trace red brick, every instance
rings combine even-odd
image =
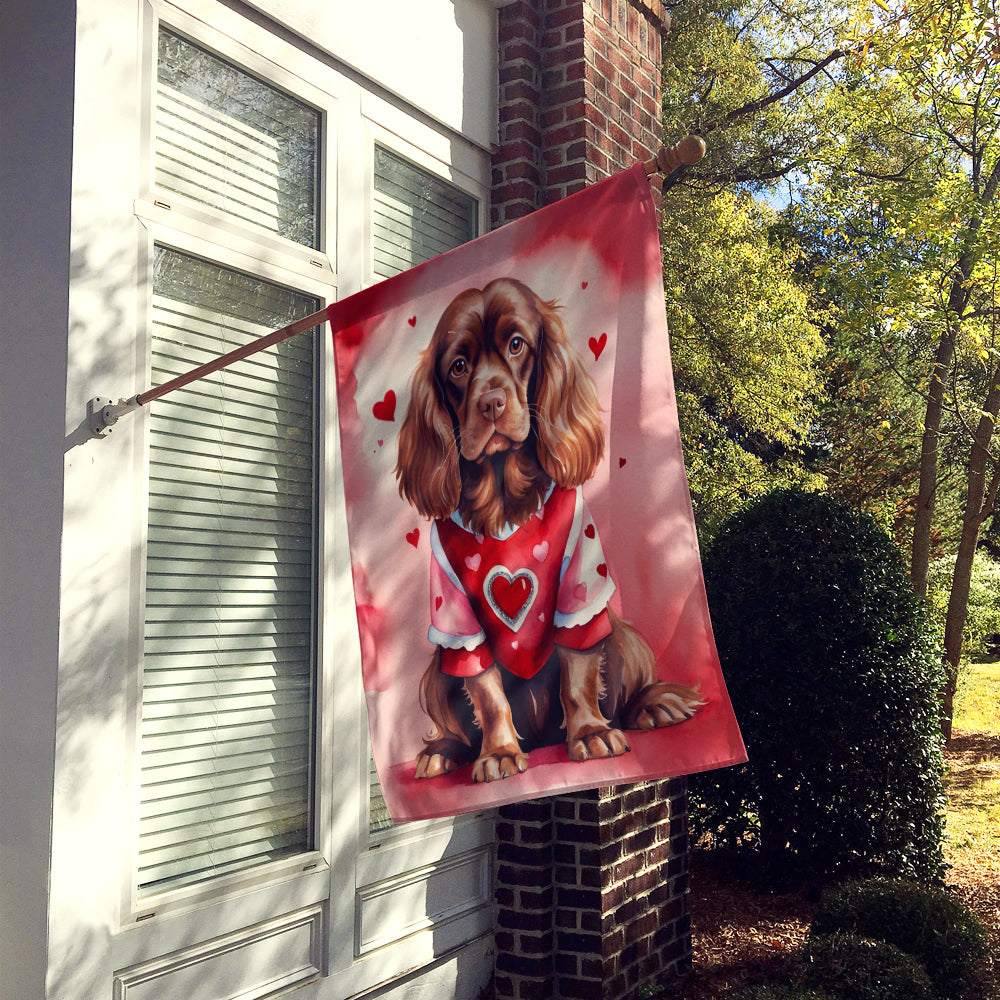
[[[564,977],[560,983],[560,996],[566,1000],[606,1000],[603,985],[600,981],[571,977]]]
[[[578,161],[578,162],[548,171],[547,180],[550,185],[567,185],[567,192],[573,182],[582,179],[586,179],[585,161]]]
[[[520,101],[502,104],[499,108],[498,119],[501,130],[510,123],[517,121],[523,121],[529,123],[534,129],[537,118],[537,106],[533,103],[521,100]]]
[[[571,105],[580,102],[587,96],[586,81],[579,79],[548,91],[546,95],[547,100],[553,105]]]
[[[500,52],[500,61],[507,64],[522,61],[533,65],[537,58],[537,50],[534,44],[523,39],[514,39],[502,44]]]
[[[546,70],[553,69],[557,67],[565,67],[575,62],[585,60],[585,49],[583,41],[579,40],[568,40],[557,45],[543,48],[541,61],[542,67]]]
[[[528,118],[535,118],[539,117],[540,91],[529,79],[517,79],[501,87],[501,105],[516,104],[527,104],[526,113]]]

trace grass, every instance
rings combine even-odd
[[[956,699],[955,727],[964,730],[1000,736],[1000,660],[973,663],[961,672]]]
[[[951,867],[946,877],[947,883],[982,920],[991,935],[992,953],[984,966],[978,994],[984,1000],[1000,1000],[1000,884],[1000,660],[973,664],[962,673],[957,694],[952,738],[946,749],[947,772],[946,783],[947,800],[945,857]]]
[[[947,781],[947,853],[949,862],[955,867],[971,861],[990,863],[1000,877],[1000,661],[974,664],[963,673],[957,695],[953,736],[948,748],[949,770]]]

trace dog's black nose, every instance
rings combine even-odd
[[[483,416],[488,420],[495,422],[505,410],[506,404],[506,393],[503,388],[489,390],[481,395],[478,401],[478,407]]]

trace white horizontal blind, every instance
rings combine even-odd
[[[168,395],[150,405],[150,462],[144,653],[142,678],[141,791],[138,861],[140,894],[181,886],[311,848],[313,714],[314,710],[315,408],[315,330],[289,340]],[[154,266],[152,382],[158,384],[318,308],[312,297],[158,246]]]
[[[155,183],[160,190],[174,192],[223,212],[235,219],[311,247],[317,246],[317,180],[320,113],[161,26],[155,113]]]
[[[374,272],[381,278],[389,277],[464,243],[478,235],[477,201],[471,196],[381,147],[375,146],[375,188],[373,214]]]
[[[373,214],[373,247],[374,273],[381,278],[387,278],[471,240],[478,235],[478,203],[473,197],[383,148],[376,145]],[[369,815],[370,833],[392,826],[379,783],[373,759],[369,771]]]

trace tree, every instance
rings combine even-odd
[[[812,146],[823,133],[823,103],[817,101],[838,62],[848,54],[838,41],[850,18],[849,5],[825,0],[790,0],[786,2],[733,0],[682,1],[670,5],[674,25],[665,42],[663,101],[664,128],[668,136],[693,131],[709,140],[709,153],[696,168],[679,170],[666,181],[666,188],[682,182],[702,190],[741,189],[758,192],[773,189],[777,182],[790,178],[809,162]]]
[[[820,384],[823,343],[807,312],[807,299],[794,275],[790,251],[770,236],[773,211],[748,197],[724,193],[691,197],[676,192],[663,226],[664,268],[678,409],[689,479],[700,532],[706,537],[743,502],[775,486],[810,481],[800,459],[815,415],[815,399]]]
[[[816,481],[806,463],[822,380],[824,347],[796,264],[796,244],[778,229],[775,209],[755,196],[795,170],[802,161],[801,132],[815,127],[810,121],[815,82],[843,53],[824,48],[832,36],[823,2],[778,5],[715,0],[708,3],[678,3],[671,6],[674,22],[665,49],[663,115],[666,134],[679,136],[691,130],[710,137],[709,155],[695,168],[676,171],[665,184],[669,191],[663,223],[664,269],[682,435],[699,530],[704,537],[741,504],[775,486]],[[796,32],[788,31],[791,16]]]
[[[956,562],[944,632],[948,679],[943,692],[943,730],[949,732],[973,559],[983,525],[992,517],[1000,477],[992,437],[1000,401],[1000,372],[997,336],[997,238],[1000,233],[1000,25],[995,0],[921,0],[891,7],[878,1],[879,16],[857,26],[867,59],[856,63],[849,78],[826,95],[840,141],[821,144],[822,157],[813,168],[812,190],[841,239],[841,249],[829,266],[841,287],[870,307],[849,317],[900,371],[913,373],[906,356],[919,352],[923,359],[920,379],[911,385],[924,401],[910,570],[914,590],[924,595],[934,536],[943,442],[957,434],[967,454]]]
[[[1000,482],[994,433],[1000,400],[1000,345],[997,340],[996,276],[1000,247],[1000,27],[996,0],[792,0],[788,2],[713,0],[672,4],[675,21],[665,58],[664,123],[668,136],[696,130],[709,139],[709,153],[697,167],[678,170],[666,183],[672,194],[709,200],[723,192],[752,194],[759,200],[788,201],[783,226],[798,229],[805,256],[797,259],[782,229],[767,222],[767,239],[799,273],[797,287],[810,295],[811,320],[823,330],[830,353],[826,387],[833,390],[806,434],[796,425],[794,449],[770,432],[762,441],[722,421],[722,435],[693,435],[709,454],[705,467],[739,481],[740,462],[715,460],[711,450],[734,459],[754,455],[774,481],[815,475],[846,497],[893,520],[898,538],[909,518],[910,577],[917,593],[925,595],[928,560],[944,548],[957,552],[944,633],[948,680],[943,693],[943,729],[948,733],[972,561],[982,533],[989,530]],[[688,418],[687,428],[715,427],[715,401],[696,380],[687,382],[699,421]],[[711,241],[707,209],[688,242]],[[879,418],[858,421],[862,405]],[[812,257],[811,275],[800,265]],[[723,352],[720,371],[731,363]]]

